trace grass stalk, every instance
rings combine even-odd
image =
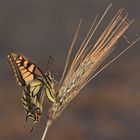
[[[99,20],[97,15],[91,26],[85,38],[79,48],[79,49],[76,54],[71,63],[70,62],[71,54],[73,50],[79,34],[78,35],[79,31],[82,21],[82,19],[80,22],[77,29],[73,40],[67,56],[66,62],[60,83],[60,86],[57,92],[57,97],[58,101],[51,106],[49,110],[47,124],[41,140],[45,140],[46,132],[47,134],[48,129],[56,118],[60,116],[62,112],[72,100],[80,91],[85,86],[102,71],[111,64],[123,54],[137,42],[140,40],[140,37],[134,41],[122,51],[114,58],[113,58],[105,65],[101,67],[99,67],[109,55],[119,47],[117,44],[120,38],[123,37],[124,33],[126,32],[133,22],[133,20],[129,20],[128,15],[128,13],[124,12],[123,8],[118,10],[118,11],[109,23],[95,43],[91,45],[90,43],[93,38],[94,35],[95,37],[95,33],[98,33],[98,29],[101,24],[104,20],[111,6],[111,3],[107,8]]]

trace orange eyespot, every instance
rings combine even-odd
[[[36,110],[37,115],[41,115],[41,111],[38,107]]]
[[[36,108],[36,120],[39,121],[41,114],[41,110],[38,108]]]

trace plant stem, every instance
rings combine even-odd
[[[45,139],[48,129],[50,126],[52,122],[51,120],[48,120],[43,134],[41,140],[45,140]]]

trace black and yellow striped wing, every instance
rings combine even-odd
[[[42,107],[44,96],[44,87],[41,83],[40,85],[40,81],[35,81],[37,82],[34,82],[30,84],[26,87],[24,89],[22,97],[22,102],[25,109],[27,113],[26,118],[26,122],[28,118],[32,118],[34,121],[35,122],[39,122],[41,114],[42,114]]]
[[[22,98],[22,102],[25,109],[27,113],[26,119],[28,119],[30,117],[35,121],[33,122],[38,122],[40,118],[42,111],[42,104],[44,95],[46,88],[45,83],[45,79],[44,75],[41,71],[35,64],[30,61],[25,57],[23,55],[19,55],[12,53],[8,55],[8,59],[13,68],[15,75],[17,81],[20,86],[24,87],[23,95]]]
[[[23,87],[24,88],[23,92],[22,101],[24,107],[27,113],[26,120],[30,117],[31,118],[35,121],[33,122],[39,122],[42,111],[42,106],[45,93],[51,102],[56,102],[56,100],[54,94],[54,89],[53,85],[54,85],[52,77],[50,72],[48,70],[46,74],[45,74],[33,63],[28,59],[22,55],[18,55],[13,53],[11,53],[8,55],[8,59],[14,71],[16,79],[19,85]]]

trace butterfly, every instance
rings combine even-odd
[[[14,71],[15,76],[17,81],[19,85],[23,87],[22,103],[23,103],[24,108],[27,113],[26,118],[26,122],[28,118],[32,118],[34,123],[40,121],[40,119],[42,112],[42,106],[45,93],[46,94],[49,100],[53,103],[56,103],[54,85],[53,78],[50,72],[48,70],[45,74],[40,70],[41,69],[24,56],[20,54],[18,55],[14,53],[10,53],[8,56],[8,59]]]

